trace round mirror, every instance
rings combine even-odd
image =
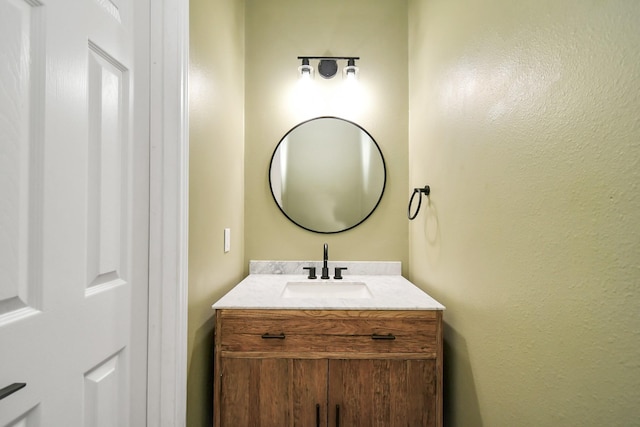
[[[337,233],[357,226],[370,216],[380,202],[386,182],[386,167],[380,148],[368,132],[353,122],[334,117],[319,117],[299,124],[289,131],[278,144],[271,159],[269,177],[272,194],[281,211],[295,224],[310,231],[321,233]]]

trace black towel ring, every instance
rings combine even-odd
[[[414,220],[417,216],[420,210],[422,198],[422,194],[428,197],[430,193],[430,189],[429,185],[426,185],[422,188],[415,188],[411,197],[408,208],[408,212],[407,212],[409,220]],[[415,212],[412,216],[411,209],[414,199],[417,194],[418,196],[418,204]]]

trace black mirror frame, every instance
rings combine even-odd
[[[344,232],[352,229],[358,226],[368,219],[373,214],[380,204],[386,188],[387,174],[386,162],[380,146],[370,133],[360,125],[352,121],[342,118],[334,116],[318,116],[299,123],[290,129],[280,140],[276,146],[271,157],[269,164],[268,176],[269,180],[269,186],[272,197],[276,205],[286,218],[299,227],[311,232],[322,234],[334,234]],[[277,200],[273,190],[273,183],[271,179],[271,170],[274,158],[280,146],[290,133],[304,124],[320,119],[336,119],[346,122],[355,126],[367,135],[376,147],[380,156],[382,164],[384,176],[379,198],[369,213],[361,220],[355,224],[343,229],[332,231],[320,231],[312,229],[297,222],[288,215],[280,205]]]

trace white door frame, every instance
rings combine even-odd
[[[188,194],[189,175],[188,100],[189,0],[150,0],[150,209],[149,296],[147,406],[147,427],[184,427],[186,422],[187,340]]]

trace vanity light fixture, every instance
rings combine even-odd
[[[359,69],[355,64],[355,60],[356,59],[352,58],[347,60],[347,65],[343,70],[343,77],[349,79],[353,78],[357,78],[359,70]]]
[[[314,70],[312,66],[310,66],[309,62],[309,58],[302,58],[302,64],[298,69],[300,77],[305,78],[303,77],[313,78],[313,74]]]
[[[309,76],[313,77],[313,67],[310,66],[309,61],[312,60],[319,60],[317,69],[319,74],[326,79],[331,79],[337,74],[338,68],[337,60],[346,60],[347,64],[343,70],[344,77],[357,76],[359,70],[354,61],[361,59],[358,57],[332,57],[320,56],[316,57],[312,56],[299,56],[298,59],[302,60],[302,65],[298,69],[301,76],[308,74]]]
[[[323,78],[328,79],[332,78],[336,74],[338,69],[337,62],[335,59],[321,59],[318,64],[318,72]]]

